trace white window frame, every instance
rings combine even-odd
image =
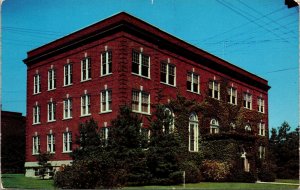
[[[40,118],[40,106],[39,105],[35,105],[33,108],[33,124],[40,124],[41,123]]]
[[[72,118],[72,99],[70,98],[68,98],[64,100],[63,103],[63,119],[68,119]]]
[[[264,106],[265,102],[264,104],[264,99],[260,97],[259,96],[257,100],[258,102],[258,112],[263,113],[265,113],[265,104]]]
[[[40,152],[40,136],[36,135],[34,136],[33,137],[33,141],[32,154],[34,155],[38,155]]]
[[[63,135],[63,153],[67,153],[72,152],[72,132],[64,132]]]
[[[112,74],[112,68],[109,67],[112,67],[112,52],[111,50],[107,50],[107,51],[101,53],[101,76],[106,76]],[[104,74],[103,66],[105,66],[105,68],[106,72]],[[103,59],[104,55],[105,53],[105,60]],[[111,72],[108,71],[111,70]]]
[[[48,72],[48,90],[52,90],[56,89],[56,70],[54,69],[50,69]]]
[[[91,101],[91,96],[88,94],[84,94],[81,98],[81,116],[87,116],[91,115],[91,104],[90,99]]]
[[[41,93],[41,79],[39,74],[35,74],[34,77],[34,90],[33,94],[37,94]]]
[[[260,145],[259,148],[259,159],[264,159],[265,157],[265,146]]]
[[[54,134],[48,134],[47,137],[47,152],[51,153],[55,153],[55,138]]]
[[[210,134],[218,134],[220,130],[219,128],[219,124],[218,120],[213,118],[212,120],[211,118],[210,125]]]
[[[196,114],[194,113],[192,113],[189,118],[189,128],[188,126],[189,134],[189,151],[192,152],[198,152],[199,150],[198,143],[199,145],[199,136],[198,138],[199,134],[198,119],[198,118]],[[191,137],[191,128],[193,125],[193,132],[194,136],[192,140]],[[193,147],[192,148],[191,143],[193,143]]]
[[[89,57],[85,57],[85,58],[81,60],[81,82],[82,82],[86,81],[91,80],[91,58]]]
[[[51,101],[51,103],[50,101],[47,105],[47,112],[48,122],[51,122],[56,121],[56,103]]]
[[[228,103],[235,105],[237,105],[237,89],[232,87],[230,87],[228,93],[228,94],[230,97],[230,99]],[[234,98],[235,96],[235,102],[232,100],[234,100],[233,96]]]
[[[192,92],[198,94],[200,94],[200,75],[197,74],[193,72],[188,72],[187,75],[187,82],[188,80],[189,73],[191,76],[191,87],[190,85],[191,90],[188,89],[188,85],[187,87],[187,91],[190,92]],[[196,84],[194,80],[195,76],[197,76],[197,82],[196,80],[197,84],[197,88],[195,91],[194,87],[194,83]]]
[[[103,91],[102,91],[100,95],[100,113],[102,113],[113,112],[111,111],[113,110],[108,108],[112,106],[112,90],[108,89],[107,89]],[[103,96],[104,94],[104,98],[103,100]],[[103,105],[104,103],[104,107]]]
[[[160,81],[162,84],[166,84],[172,86],[174,86],[175,88],[176,84],[176,66],[172,64],[165,62],[161,62],[160,73],[160,74],[165,72],[162,72],[162,65],[165,65],[166,69],[165,76],[166,74],[165,78],[166,76],[166,82],[163,82],[160,76]],[[173,67],[174,69],[174,75],[171,75],[170,72],[170,67]],[[170,76],[174,77],[174,84],[171,84],[170,81]]]
[[[68,64],[64,65],[64,86],[69,86],[73,84],[73,77],[72,79],[73,75],[73,64],[69,63],[71,64]]]
[[[260,122],[258,126],[259,130],[259,135],[261,136],[265,136],[265,124],[261,122],[261,124]]]
[[[172,110],[168,108],[165,108],[164,112],[166,115],[168,111],[168,117],[171,117],[171,120],[169,124],[169,128],[168,132],[170,133],[174,132],[175,128],[175,116],[173,112],[174,111],[170,111]],[[163,132],[165,132],[165,126],[163,126]]]
[[[252,94],[244,92],[243,97],[243,106],[244,108],[252,110]]]
[[[137,92],[138,94],[138,110],[133,110],[132,108],[132,112],[140,113],[145,114],[150,114],[150,93],[144,92],[146,91],[138,90],[140,91],[136,90],[132,90],[132,102],[133,100],[133,96],[134,92]],[[148,95],[148,103],[147,103],[148,105],[147,112],[143,112],[142,109],[142,96],[144,95]]]
[[[247,132],[251,132],[252,130],[251,126],[248,124],[246,124],[245,127],[245,131]]]
[[[210,90],[212,90],[212,93],[210,97],[215,99],[220,100],[220,83],[215,80],[213,80],[209,81],[209,91]],[[215,97],[215,90],[217,93],[217,97]],[[217,86],[217,89],[214,87]],[[212,84],[212,87],[210,87],[211,86]]]
[[[133,50],[132,55],[132,65],[133,63],[133,54],[136,53],[139,55],[138,61],[140,62],[137,63],[139,68],[138,69],[138,73],[136,73],[132,71],[132,74],[137,75],[141,77],[142,77],[150,79],[151,74],[150,73],[151,69],[150,71],[151,60],[150,62],[150,56],[145,54],[142,52],[140,52]],[[148,58],[148,76],[146,76],[142,75],[142,66],[143,68],[142,62],[143,56],[149,57]]]

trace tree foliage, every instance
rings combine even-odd
[[[53,172],[52,170],[53,168],[49,162],[47,162],[51,159],[52,155],[48,152],[43,152],[36,156],[38,163],[39,166],[40,164],[39,171],[39,175],[41,179],[44,179],[47,174],[47,170],[51,171],[50,172],[49,174],[51,178]]]
[[[290,126],[287,122],[283,122],[281,126],[277,130],[273,128],[271,132],[271,135],[269,143],[271,152],[272,152],[271,159],[275,161],[276,167],[277,165],[276,172],[277,178],[281,178],[285,179],[290,178],[297,178],[299,175],[299,128],[296,128],[296,130],[292,131]]]

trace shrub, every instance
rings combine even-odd
[[[197,183],[201,181],[202,180],[202,176],[200,170],[194,162],[190,161],[189,161],[185,163],[184,163],[181,169],[183,171],[185,171],[185,182],[188,183]]]
[[[271,165],[267,163],[263,163],[260,169],[259,170],[258,175],[258,179],[262,180],[260,181],[270,182],[274,182],[276,177],[273,169]]]
[[[226,162],[217,161],[213,160],[204,160],[202,164],[201,171],[202,169],[202,174],[206,181],[226,181],[230,173],[230,165]]]
[[[256,178],[255,174],[254,174],[251,172],[247,172],[240,170],[234,170],[231,174],[229,181],[238,182],[252,183],[256,182],[257,179]]]

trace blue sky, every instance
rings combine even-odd
[[[24,1],[16,0],[5,0],[2,6],[2,110],[22,112],[24,116],[26,112],[26,65],[21,61],[26,58],[26,53],[30,50],[113,15],[119,12],[124,11],[145,21],[177,37],[236,65],[269,81],[271,88],[269,92],[269,127],[279,127],[283,121],[287,121],[294,129],[298,124],[299,115],[298,104],[298,73],[299,69],[298,64],[298,8],[289,9],[284,4],[284,0],[28,0]]]

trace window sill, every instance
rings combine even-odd
[[[198,151],[194,151],[190,150],[188,151],[193,153],[200,152]]]
[[[149,115],[150,116],[152,114],[149,113],[136,111],[132,110],[132,112],[140,114]]]
[[[106,74],[101,74],[100,77],[107,77],[113,74],[114,73],[110,73]]]
[[[40,122],[38,123],[34,123],[31,125],[40,125],[42,123]]]
[[[67,85],[63,85],[63,87],[68,87],[73,85],[73,83]]]
[[[40,154],[39,153],[34,153],[31,155],[35,156]]]
[[[228,104],[236,106],[237,104],[229,102],[227,102]]]
[[[71,151],[63,151],[62,153],[64,154],[71,153],[73,152]]]
[[[92,115],[90,114],[86,114],[88,115],[82,115],[79,117],[87,117]]]
[[[112,113],[112,110],[108,110],[110,111],[103,111],[98,114],[101,114]]]
[[[249,110],[253,110],[251,108],[244,107],[242,108]]]
[[[174,88],[177,88],[176,85],[172,85],[167,83],[161,82],[160,83]]]
[[[49,154],[55,154],[55,152],[50,152],[48,151]]]
[[[57,89],[55,88],[51,89],[46,90],[48,91],[53,91]]]
[[[132,75],[138,76],[146,79],[151,80],[151,79],[152,78],[148,77],[134,73],[132,71]]]
[[[51,123],[57,121],[55,120],[49,120],[46,122]]]
[[[64,118],[61,120],[69,120],[74,118],[70,117],[68,118]]]
[[[40,92],[36,93],[33,93],[33,95],[37,95],[42,93]]]
[[[192,93],[200,95],[202,94],[199,92],[195,92],[188,90],[186,91]]]
[[[88,79],[79,81],[82,83],[83,82],[91,81],[93,79],[91,78]]]

